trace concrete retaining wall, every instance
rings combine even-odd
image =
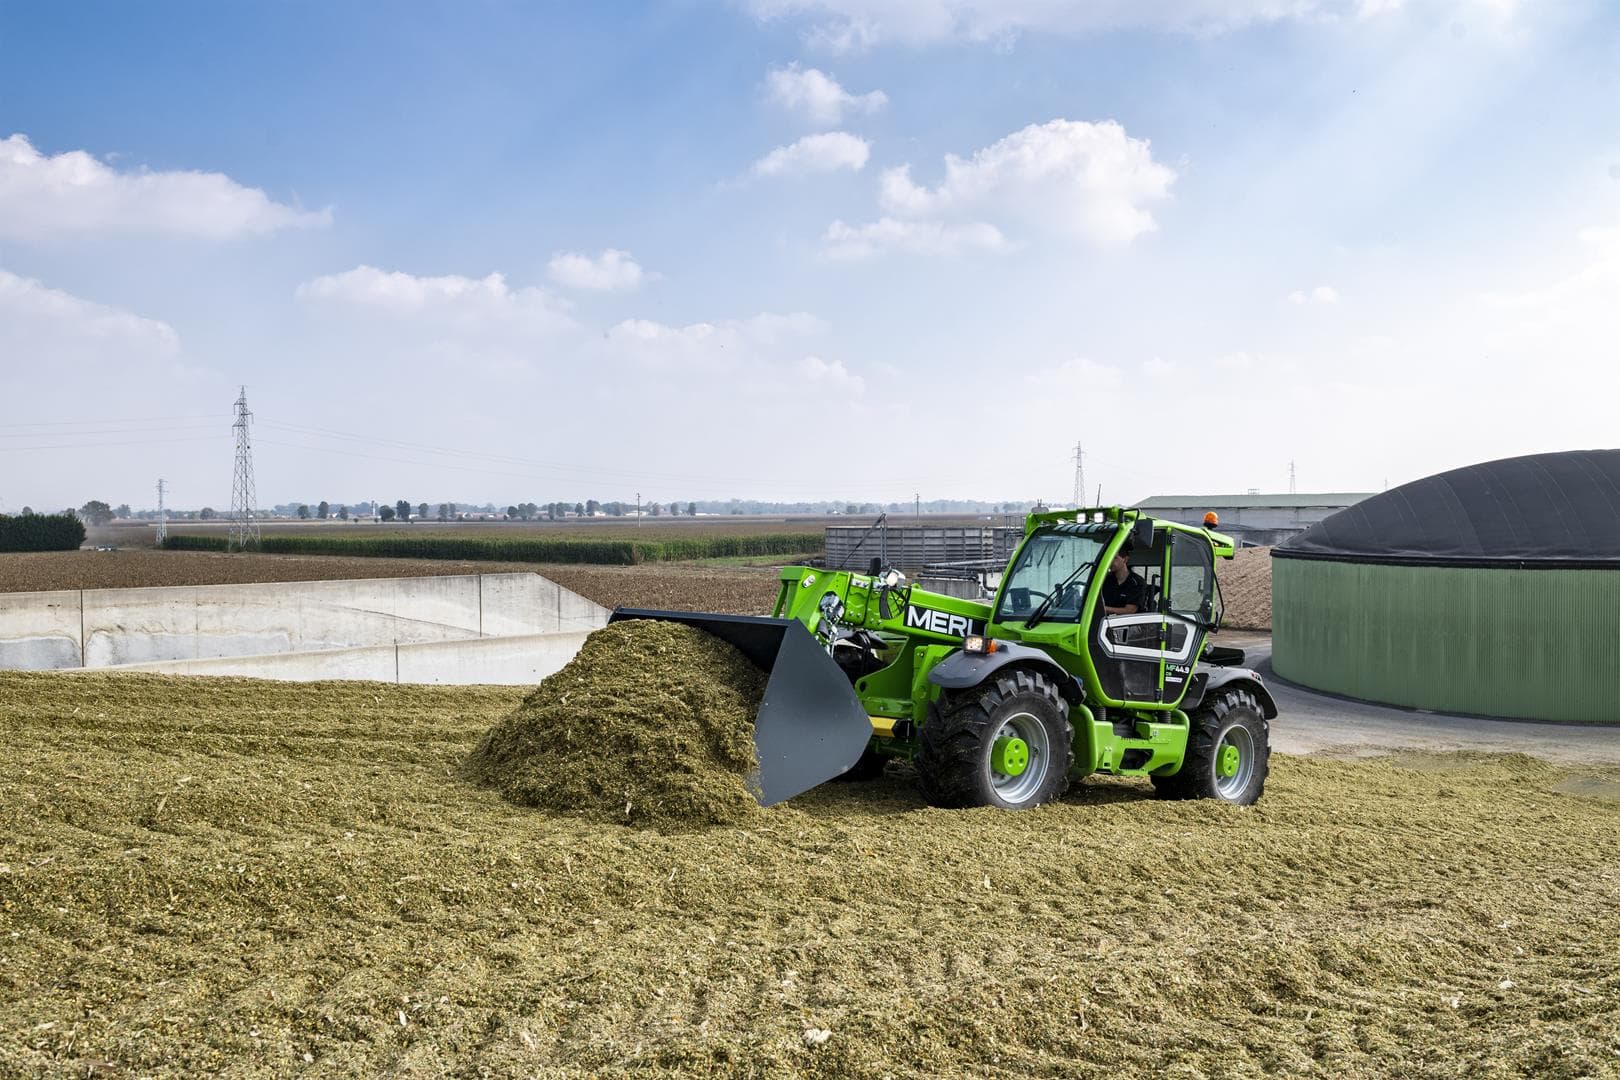
[[[130,664],[101,669],[191,675],[235,676],[289,681],[362,680],[402,683],[468,685],[474,684],[531,685],[562,668],[581,648],[590,631],[559,633],[303,652]]]
[[[606,624],[608,610],[534,573],[10,594],[0,594],[0,669],[90,668],[241,657],[298,656],[385,646],[391,659],[395,647],[586,632]],[[322,668],[328,661],[306,660],[307,670]],[[389,679],[400,676],[390,660]]]

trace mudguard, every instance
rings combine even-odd
[[[1239,686],[1253,694],[1261,708],[1263,716],[1268,720],[1276,718],[1278,709],[1269,691],[1264,685],[1260,675],[1251,669],[1227,666],[1209,666],[1201,664],[1196,670],[1181,707],[1182,711],[1189,713],[1200,706],[1204,698],[1216,690],[1232,686]]]
[[[1059,665],[1044,651],[1030,646],[997,639],[994,653],[977,654],[958,650],[948,655],[930,670],[927,677],[930,682],[947,690],[967,689],[981,684],[1000,669],[1012,664],[1037,668],[1052,678],[1063,697],[1072,704],[1082,703],[1086,695],[1083,684]]]

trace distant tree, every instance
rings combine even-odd
[[[397,519],[403,522],[410,520],[412,511],[411,504],[405,500],[399,500],[394,507]]]
[[[216,512],[213,508],[204,506],[199,512],[198,517],[202,520],[212,520],[216,518]]]
[[[386,522],[393,521],[397,515],[394,507],[384,505],[380,507],[378,512],[382,521]]]
[[[680,503],[672,501],[668,507],[668,511],[671,516],[679,516],[680,512]]]
[[[91,500],[84,504],[78,511],[79,518],[88,524],[98,526],[106,524],[113,519],[114,513],[107,503],[97,500]]]
[[[698,511],[696,502],[688,502],[687,512],[689,516],[697,516]]]
[[[520,517],[519,507],[515,505],[509,505],[506,510],[506,515],[509,520],[516,520]]]
[[[844,512],[845,514],[852,515],[859,513],[859,507],[855,504],[851,503],[845,505]]]
[[[316,515],[319,520],[326,520],[330,517],[331,513],[330,507],[327,501],[323,500],[317,505]]]
[[[576,503],[574,507],[574,511],[576,515],[583,515],[585,512],[585,507],[583,503]]]
[[[441,522],[452,520],[455,510],[454,505],[450,503],[440,503],[437,509],[437,520]]]
[[[585,507],[586,513],[591,516],[594,516],[601,510],[601,503],[595,499],[591,499],[586,502]]]
[[[302,520],[308,520],[311,516],[311,509],[307,504],[302,504],[298,506],[296,513],[297,517]]]
[[[661,505],[656,502],[650,502],[646,507],[648,515],[656,517],[661,515]]]
[[[25,506],[21,509],[21,514],[24,516],[32,516],[35,512],[31,506]]]
[[[345,521],[349,520],[349,507],[346,505],[339,505],[337,512],[338,519]]]
[[[129,504],[120,504],[114,511],[115,518],[128,519],[133,515]]]

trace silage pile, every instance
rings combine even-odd
[[[759,809],[745,779],[754,766],[753,724],[767,677],[732,646],[695,628],[667,622],[632,620],[614,624],[591,635],[578,655],[563,669],[543,681],[522,703],[487,733],[467,761],[469,776],[517,804],[604,821],[669,828],[738,822]]]

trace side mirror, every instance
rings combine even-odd
[[[1153,537],[1154,527],[1152,518],[1138,518],[1132,526],[1131,535],[1132,546],[1139,551],[1152,547],[1154,541]]]
[[[882,561],[880,557],[874,556],[869,563],[868,575],[875,578],[881,573],[882,565]]]

